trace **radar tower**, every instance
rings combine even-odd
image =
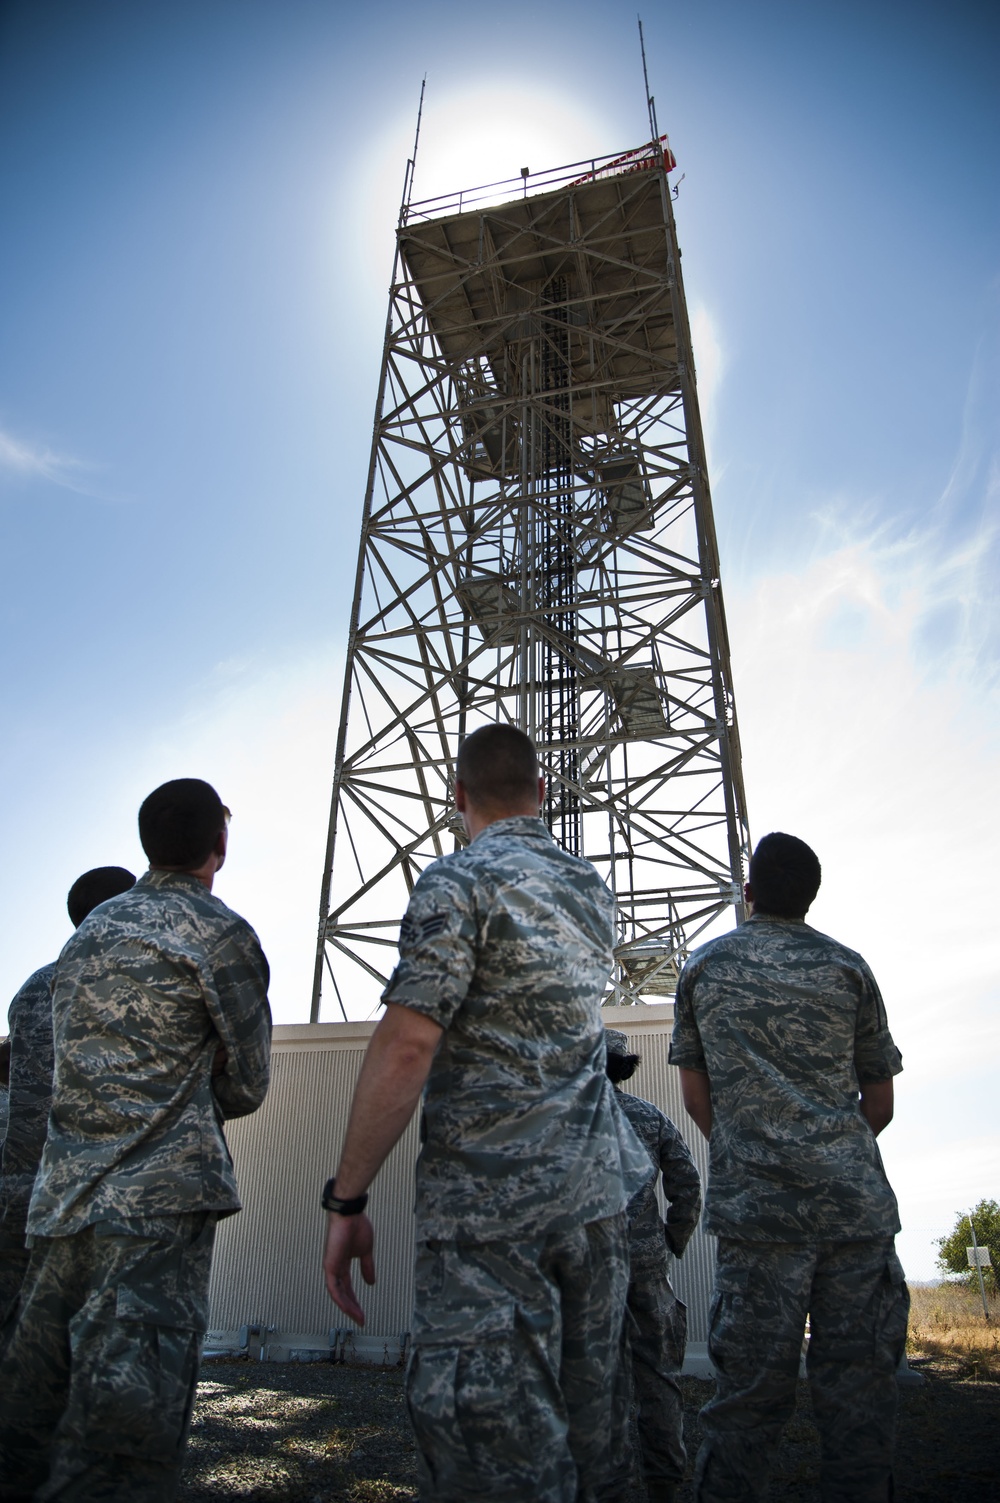
[[[732,910],[740,921],[749,838],[717,545],[669,180],[674,162],[646,86],[653,139],[632,151],[413,203],[410,159],[398,228],[347,654],[324,875],[311,1018],[319,1021],[321,997],[346,1017],[371,1013],[394,962],[399,922],[415,881],[427,863],[465,841],[453,805],[453,767],[461,738],[481,724],[504,719],[523,728],[538,744],[549,789],[543,815],[559,843],[595,863],[616,895],[619,940],[606,1002],[621,1004],[670,996],[689,946]]]

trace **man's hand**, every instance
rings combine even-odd
[[[422,1090],[443,1031],[441,1025],[404,1005],[390,1003],[370,1040],[353,1100],[344,1146],[335,1177],[335,1193],[349,1200],[367,1191],[383,1162],[406,1128]],[[369,1286],[375,1283],[372,1224],[365,1214],[346,1217],[330,1211],[323,1264],[327,1289],[333,1301],[349,1316],[363,1326],[364,1318],[351,1284],[350,1266],[353,1259],[360,1259],[362,1275]]]
[[[354,1292],[351,1280],[351,1261],[359,1258],[364,1279],[369,1286],[375,1285],[375,1272],[373,1256],[373,1226],[366,1214],[345,1216],[329,1211],[327,1234],[323,1263],[326,1284],[330,1297],[352,1320],[364,1327],[365,1317]]]

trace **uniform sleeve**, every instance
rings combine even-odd
[[[227,932],[210,957],[211,986],[206,988],[206,1002],[220,1040],[226,1051],[224,1071],[213,1079],[213,1090],[217,1103],[225,1119],[251,1114],[262,1104],[268,1088],[271,1035],[271,1017],[267,994],[269,967],[257,938],[250,926],[243,924]]]
[[[427,868],[415,886],[400,929],[399,961],[383,994],[383,1002],[404,1005],[429,1017],[447,1029],[464,1002],[475,970],[478,930],[473,883],[441,863]]]
[[[674,1024],[669,1049],[669,1062],[675,1066],[707,1073],[707,1068],[700,1035],[694,1015],[693,1002],[694,973],[689,961],[680,974],[675,1000]]]
[[[902,1071],[902,1057],[889,1032],[885,1008],[877,983],[867,966],[861,961],[861,997],[858,1009],[855,1032],[854,1062],[859,1084],[864,1085],[887,1080]]]
[[[702,1204],[702,1195],[700,1177],[689,1149],[678,1128],[668,1118],[664,1118],[660,1131],[659,1156],[664,1192],[668,1202],[668,1208],[665,1224],[667,1244],[676,1257],[681,1257],[688,1242],[698,1223]]]

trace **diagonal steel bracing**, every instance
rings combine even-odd
[[[619,945],[608,1000],[620,1003],[670,995],[688,946],[732,908],[738,916],[749,841],[715,533],[670,194],[662,151],[648,146],[634,153],[401,210],[349,639],[321,910],[313,1010],[370,1013],[387,974],[407,894],[424,866],[463,838],[452,813],[452,770],[459,740],[480,723],[502,719],[522,726],[539,744],[550,788],[545,815],[557,839],[599,865],[617,897]]]

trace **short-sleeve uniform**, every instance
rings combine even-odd
[[[626,1205],[651,1174],[645,1151],[614,1106],[608,1079],[600,1007],[612,962],[613,902],[593,866],[560,850],[538,818],[514,817],[491,824],[466,848],[430,865],[414,888],[400,934],[400,958],[383,998],[430,1016],[444,1029],[424,1093],[424,1141],[417,1169],[417,1271],[408,1400],[420,1451],[423,1496],[446,1502],[482,1497],[576,1503],[578,1472],[592,1486],[606,1464],[606,1431],[627,1287]]]
[[[887,1497],[896,1395],[895,1370],[902,1353],[908,1298],[892,1243],[900,1221],[874,1136],[859,1108],[859,1085],[887,1080],[902,1069],[875,978],[861,956],[802,922],[755,914],[745,925],[693,952],[679,980],[670,1062],[708,1075],[713,1109],[705,1229],[720,1238],[716,1288],[710,1327],[710,1349],[717,1371],[717,1395],[705,1410],[706,1436],[699,1458],[699,1499],[721,1499],[740,1486],[748,1499],[763,1495],[770,1453],[791,1408],[805,1317],[810,1316],[809,1370],[824,1446],[824,1499],[857,1503]]]
[[[96,907],[68,942],[57,963],[52,1002],[55,1066],[48,1132],[30,1203],[27,1231],[35,1246],[0,1371],[0,1467],[13,1497],[76,1487],[110,1499],[173,1497],[183,1448],[206,1320],[208,1275],[216,1219],[240,1209],[237,1186],[221,1123],[258,1108],[267,1090],[270,1044],[266,961],[251,927],[187,874],[149,872],[132,889]]]

